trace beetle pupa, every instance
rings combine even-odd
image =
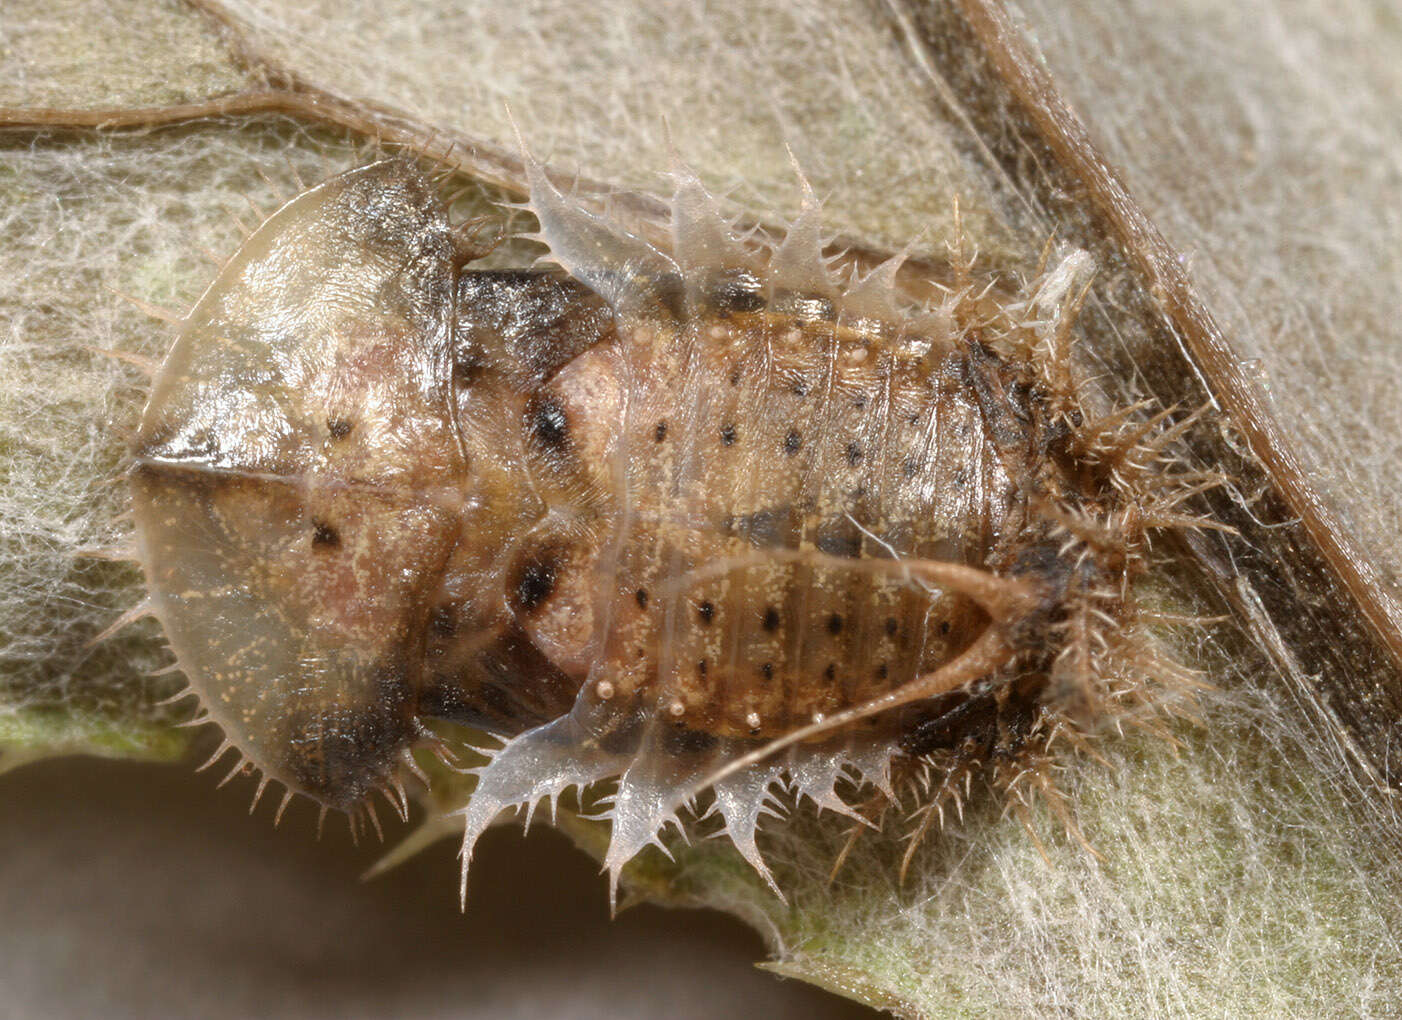
[[[613,876],[697,798],[708,797],[736,848],[768,878],[754,835],[776,783],[821,806],[851,814],[845,783],[892,791],[893,764],[1011,760],[1191,680],[1152,652],[1131,595],[1151,530],[1199,524],[1174,509],[1205,480],[1167,471],[1158,459],[1180,429],[1145,407],[1098,413],[1086,402],[1066,356],[1089,257],[1070,249],[1020,288],[975,279],[956,257],[947,296],[931,308],[914,307],[895,286],[900,259],[843,281],[822,254],[818,204],[810,192],[781,244],[744,243],[692,173],[676,171],[668,253],[568,201],[530,160],[531,207],[557,271],[474,271],[428,181],[406,162],[391,159],[337,177],[286,204],[253,235],[197,304],[157,379],[136,441],[133,479],[140,554],[155,610],[210,722],[264,775],[331,808],[352,811],[375,789],[389,789],[431,717],[469,724],[499,736],[464,814],[464,882],[474,840],[502,810],[556,798],[565,788],[618,779],[603,808],[614,829],[605,863]]]

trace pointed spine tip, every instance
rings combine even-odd
[[[120,615],[114,622],[88,641],[86,648],[94,648],[128,626],[144,618],[157,615],[154,604],[150,599],[143,599]]]
[[[264,772],[260,777],[257,787],[251,801],[248,812],[250,816],[254,813],[263,795],[269,784],[270,780],[269,776]]]
[[[247,758],[240,753],[238,759],[233,767],[216,785],[216,789],[222,788],[240,774],[244,772],[249,763]]]
[[[137,548],[132,544],[121,544],[123,545],[84,547],[77,549],[73,554],[75,558],[96,560],[108,562],[135,562],[138,558]]]
[[[225,755],[233,746],[229,740],[224,739],[212,755],[202,764],[195,769],[196,773],[203,772],[211,767]],[[190,723],[181,725],[188,725],[196,723],[196,720],[191,720]],[[207,718],[200,722],[208,721]]]
[[[289,787],[284,793],[276,810],[273,821],[273,828],[278,828],[288,806],[295,796],[294,792]]]
[[[367,798],[362,805],[364,813],[375,832],[379,842],[384,843],[384,834],[375,809],[373,802]]]
[[[185,321],[185,316],[128,294],[109,286],[104,285],[104,289],[113,295],[131,305],[149,317],[155,320],[178,326],[183,325]],[[88,348],[105,354],[124,359],[135,358],[136,356],[117,351],[107,351],[96,348]]]

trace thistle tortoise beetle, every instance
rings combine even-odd
[[[291,200],[252,235],[194,307],[155,382],[135,443],[132,477],[139,552],[154,608],[209,720],[264,779],[348,813],[377,789],[392,787],[431,718],[467,723],[500,737],[464,814],[464,877],[475,839],[501,811],[613,777],[611,876],[707,791],[734,845],[768,879],[754,833],[773,784],[850,814],[844,780],[892,793],[892,763],[1013,763],[1190,677],[1153,652],[1128,582],[1145,568],[1149,532],[1199,524],[1174,508],[1208,479],[1167,471],[1160,456],[1181,429],[1143,407],[1097,412],[1069,365],[1076,306],[1091,260],[1070,250],[1016,291],[972,279],[968,262],[952,257],[951,288],[932,308],[911,308],[895,285],[899,259],[839,282],[821,251],[818,204],[805,185],[802,213],[777,245],[742,243],[693,174],[677,171],[669,254],[568,201],[528,159],[532,209],[557,270],[475,271],[430,183],[409,162],[391,159],[345,173]]]

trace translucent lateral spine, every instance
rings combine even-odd
[[[526,152],[524,159],[530,194],[529,209],[539,221],[540,232],[524,236],[548,245],[549,258],[606,300],[618,311],[625,311],[639,295],[652,294],[662,277],[679,272],[674,262],[640,238],[621,229],[568,201],[548,178],[539,164]]]
[[[782,806],[774,795],[774,787],[780,780],[783,767],[780,763],[770,762],[726,778],[714,786],[714,801],[710,812],[720,816],[725,824],[718,835],[725,835],[745,859],[782,900],[783,895],[759,850],[756,839],[759,824],[765,815],[781,817]]]
[[[621,773],[628,757],[605,752],[572,716],[568,715],[513,738],[492,754],[489,763],[472,771],[477,777],[477,785],[467,805],[455,813],[464,817],[460,898],[466,904],[468,871],[475,842],[503,811],[533,804],[548,798],[552,804],[570,787],[581,787]]]
[[[610,903],[616,905],[618,883],[622,868],[649,844],[671,856],[660,836],[670,824],[684,833],[679,814],[682,805],[677,796],[678,784],[669,782],[679,763],[668,761],[665,754],[645,752],[633,761],[620,779],[619,786],[607,811],[612,827],[610,842],[602,865],[609,874]]]
[[[823,251],[821,204],[812,187],[794,160],[794,170],[800,186],[801,202],[799,215],[787,229],[784,239],[772,254],[767,271],[767,281],[771,294],[785,290],[809,293],[824,297],[836,297],[839,290]]]
[[[892,322],[900,322],[901,312],[898,303],[896,283],[900,270],[909,257],[911,245],[881,263],[868,272],[855,278],[853,282],[843,293],[842,302],[843,308],[847,313]]]
[[[143,600],[124,612],[110,625],[90,640],[89,646],[95,646],[105,641],[126,627],[147,617],[156,616],[156,611],[154,603],[150,598]]]
[[[675,187],[671,206],[673,246],[676,261],[689,280],[698,273],[708,270],[746,266],[752,261],[734,232],[733,225],[722,216],[715,201],[695,173],[687,166],[678,163],[671,172]]]
[[[849,768],[855,768],[855,762],[850,757],[849,741],[843,740],[839,746],[828,744],[811,747],[797,747],[790,752],[788,771],[795,797],[809,799],[821,810],[827,809],[860,821],[861,817],[837,792],[838,784],[845,779]]]

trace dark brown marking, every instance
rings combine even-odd
[[[288,722],[288,740],[281,757],[283,767],[296,779],[301,789],[326,804],[345,809],[362,799],[374,785],[392,772],[394,758],[412,740],[412,692],[409,680],[412,670],[402,652],[394,652],[372,669],[369,692],[365,704],[339,705],[297,712]]]
[[[458,275],[457,308],[471,311],[458,317],[459,332],[455,339],[453,372],[456,383],[465,387],[490,370],[503,370],[525,388],[534,388],[578,355],[613,336],[615,317],[603,300],[579,282],[545,270],[475,270]]]
[[[750,313],[765,309],[766,302],[761,292],[761,280],[753,273],[744,269],[732,269],[724,272],[712,281],[708,296],[715,310],[723,316],[735,313]]]
[[[518,611],[529,613],[539,608],[554,592],[557,580],[558,566],[554,556],[547,552],[530,558],[520,565],[512,586],[512,607]]]
[[[759,548],[786,548],[793,543],[800,531],[802,522],[802,513],[794,507],[761,510],[741,517],[728,517],[724,523],[725,532],[742,537],[752,545]]]
[[[563,447],[568,438],[568,422],[564,409],[558,401],[548,396],[537,405],[532,415],[532,430],[537,439],[544,445],[551,448]]]
[[[473,351],[459,350],[453,358],[452,373],[454,382],[461,387],[467,387],[477,380],[481,375],[484,369],[483,363]]]
[[[863,537],[859,528],[844,516],[821,526],[814,539],[814,544],[819,551],[827,555],[842,558],[855,559],[861,557],[863,545]]]
[[[663,741],[664,748],[669,754],[678,755],[707,751],[715,746],[717,739],[714,735],[678,724],[676,727],[670,727],[664,732]]]

